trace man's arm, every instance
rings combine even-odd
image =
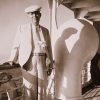
[[[21,29],[22,28],[18,27],[17,34],[16,34],[14,42],[12,48],[10,57],[8,61],[8,62],[12,63],[13,62],[17,62],[19,53],[20,40],[20,37]]]
[[[48,70],[48,75],[50,75],[52,71],[53,67],[53,58],[52,51],[51,40],[50,35],[48,30],[47,29],[48,34],[47,35],[47,47],[49,56],[50,62]]]

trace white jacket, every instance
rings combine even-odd
[[[30,23],[23,25],[19,27],[18,26],[17,34],[16,34],[14,43],[11,51],[11,55],[9,59],[9,61],[12,61],[17,62],[18,60],[18,63],[22,66],[27,62],[30,56],[32,49],[32,44],[31,46],[32,40],[32,36],[30,35],[32,35],[31,31],[32,33],[31,29],[32,31],[31,23]],[[47,49],[49,54],[48,55],[52,63],[52,56],[51,43],[49,34],[48,29],[45,28],[41,26],[40,27],[42,31],[42,33],[44,37],[44,39],[47,45]],[[33,49],[34,51],[34,48]]]

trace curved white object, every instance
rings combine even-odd
[[[88,22],[84,20],[80,19],[71,19],[59,27],[58,31],[55,36],[54,51],[54,56],[56,67],[55,83],[56,89],[55,87],[56,92],[55,90],[56,97],[62,100],[81,100],[82,98],[81,89],[82,91],[81,82],[81,72],[84,65],[85,64],[92,59],[97,51],[99,43],[99,40],[97,32],[93,26]]]

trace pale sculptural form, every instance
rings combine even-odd
[[[82,92],[81,79],[81,73],[82,69],[86,63],[92,59],[97,51],[99,43],[98,34],[94,27],[90,23],[85,20],[81,19],[72,19],[68,21],[67,21],[62,25],[59,27],[57,33],[55,37],[54,55],[54,56],[56,68],[55,71],[56,72],[55,77],[55,94],[56,98],[63,100],[82,100],[82,95],[81,90]]]

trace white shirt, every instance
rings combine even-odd
[[[34,46],[34,50],[31,52],[36,53],[46,53],[46,43],[44,39],[44,37],[42,33],[41,27],[39,25],[37,26],[32,25],[32,37],[33,41],[32,39],[33,43],[32,41],[32,46]]]

